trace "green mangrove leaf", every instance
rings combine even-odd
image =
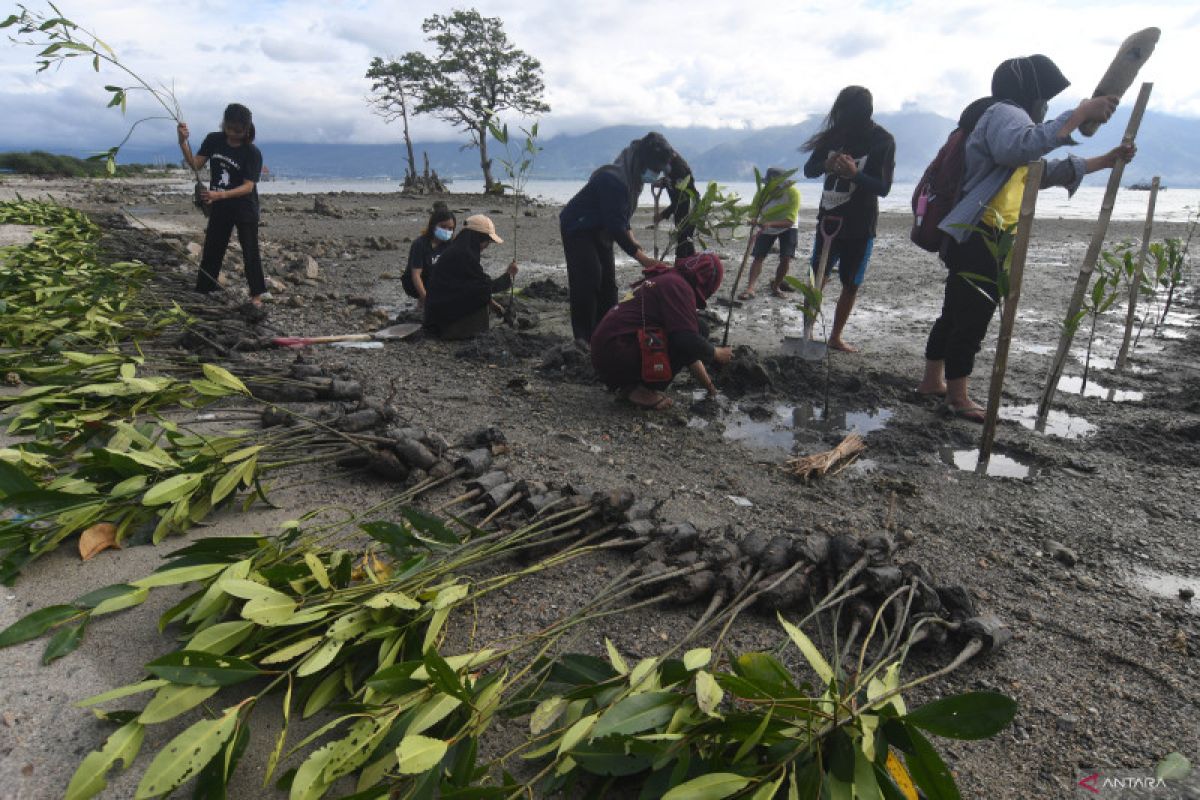
[[[260,660],[260,664],[265,665],[283,663],[294,659],[312,650],[324,638],[321,634],[301,640],[276,651]]]
[[[17,621],[0,632],[0,648],[7,647],[39,637],[55,626],[81,615],[81,610],[72,605],[54,605],[37,610]]]
[[[46,665],[69,654],[78,648],[83,640],[87,624],[87,617],[81,623],[59,628],[47,644],[41,659],[41,664]]]
[[[296,673],[298,677],[304,677],[319,672],[330,664],[344,646],[346,642],[331,639],[327,639],[300,664]]]
[[[246,639],[254,630],[255,626],[252,622],[243,620],[218,623],[202,630],[193,636],[184,649],[191,651],[201,651],[215,655],[223,655]]]
[[[1004,729],[1012,722],[1017,710],[1016,702],[1003,694],[992,692],[969,692],[962,694],[943,698],[913,709],[904,717],[904,721],[940,736],[953,739],[974,740],[990,737]]]
[[[203,651],[180,650],[163,656],[146,664],[146,669],[152,674],[176,684],[196,686],[226,686],[246,681],[264,674],[253,664],[237,657],[215,654]]]
[[[591,732],[594,739],[614,734],[629,734],[638,733],[665,724],[670,721],[681,699],[680,695],[670,692],[647,692],[625,698],[604,712]]]
[[[530,732],[535,736],[549,730],[562,715],[568,704],[567,700],[562,697],[553,697],[539,703],[530,717]]]
[[[212,720],[206,719],[197,722],[177,736],[160,751],[147,769],[137,789],[136,800],[157,797],[169,792],[198,772],[217,754],[228,739],[232,736],[237,725],[239,708],[227,709],[221,717]]]
[[[144,736],[144,726],[135,721],[126,724],[111,734],[100,750],[89,753],[80,764],[73,775],[65,793],[65,800],[88,800],[107,788],[107,774],[120,761],[123,769],[128,768],[139,752]]]
[[[663,796],[663,800],[721,800],[743,790],[750,784],[750,780],[743,776],[732,773],[709,773],[690,780],[673,788]]]
[[[197,686],[168,684],[160,689],[141,712],[137,721],[147,725],[165,722],[197,706],[219,691],[220,686]]]
[[[792,641],[797,647],[819,677],[822,684],[828,684],[833,680],[834,674],[832,669],[813,642],[797,627],[785,619],[779,612],[776,616]]]
[[[169,682],[159,679],[152,679],[121,687],[78,701],[74,705],[80,708],[85,708],[151,690],[166,686]]]
[[[151,507],[173,503],[193,493],[199,486],[207,473],[184,473],[167,479],[152,486],[143,496],[143,504]]]
[[[697,703],[701,711],[710,717],[721,717],[717,710],[724,696],[724,692],[710,673],[701,669],[696,674],[696,693]]]
[[[241,394],[251,394],[241,380],[240,380],[227,370],[216,365],[206,363],[201,366],[206,378],[213,383]]]
[[[428,771],[440,763],[448,748],[448,743],[442,740],[418,735],[408,735],[402,740],[396,751],[398,762],[397,771],[401,774],[418,774]]]

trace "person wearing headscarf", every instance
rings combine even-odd
[[[719,289],[724,273],[723,264],[715,254],[703,253],[678,260],[675,266],[655,265],[645,270],[641,279],[619,304],[610,309],[598,325],[591,339],[591,359],[598,376],[608,386],[639,407],[651,410],[664,410],[674,403],[664,392],[676,373],[686,367],[712,398],[716,390],[704,362],[728,363],[733,355],[730,347],[715,347],[707,340],[697,310],[706,307],[707,300]],[[669,363],[669,374],[647,380],[642,341],[648,337],[659,340]]]
[[[612,163],[594,171],[586,184],[566,205],[560,214],[560,228],[567,265],[572,329],[576,342],[585,350],[599,319],[617,302],[617,292],[613,245],[617,244],[646,270],[661,264],[647,254],[632,235],[631,220],[645,183],[654,180],[668,165],[673,149],[662,134],[652,132],[631,142]]]
[[[889,132],[873,121],[873,96],[866,87],[848,85],[839,92],[821,129],[800,148],[811,153],[803,169],[807,178],[825,177],[817,215],[818,223],[811,259],[812,270],[818,269],[823,247],[829,246],[825,275],[817,276],[823,289],[834,266],[838,268],[841,287],[828,340],[829,348],[853,353],[857,349],[843,340],[842,333],[855,304],[858,291],[866,276],[877,228],[879,198],[888,196],[892,184],[895,161],[895,140]],[[834,234],[827,240],[822,231]]]
[[[427,290],[424,306],[424,328],[439,338],[451,340],[468,338],[487,331],[489,327],[492,295],[509,288],[519,268],[513,260],[502,275],[492,280],[484,271],[481,262],[481,254],[492,243],[503,243],[489,217],[480,214],[467,217],[461,230],[442,254],[426,286]]]
[[[923,395],[945,395],[945,409],[956,417],[982,423],[985,411],[968,396],[968,379],[998,301],[997,286],[1000,266],[988,245],[1016,224],[1029,161],[1039,159],[1059,146],[1075,144],[1070,134],[1086,121],[1107,122],[1119,102],[1115,96],[1089,98],[1050,121],[1044,121],[1049,101],[1071,85],[1052,60],[1042,54],[1005,60],[994,71],[990,98],[974,102],[966,111],[980,115],[966,142],[963,182],[959,200],[938,227],[950,237],[942,256],[948,271],[941,314],[933,325],[926,344],[924,376],[916,390]],[[1063,185],[1072,196],[1085,175],[1133,159],[1137,149],[1130,144],[1087,159],[1072,154],[1061,160],[1047,160],[1039,188]]]

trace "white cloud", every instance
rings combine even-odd
[[[1200,99],[1187,27],[1198,24],[1194,5],[1168,0],[1079,4],[1070,0],[1011,0],[1005,3],[948,4],[941,0],[882,3],[871,0],[822,0],[766,10],[722,0],[691,0],[684,14],[676,3],[523,0],[481,0],[476,5],[485,15],[501,17],[514,44],[541,60],[552,114],[542,123],[545,136],[613,124],[762,126],[793,123],[825,111],[840,87],[855,82],[871,87],[879,111],[916,107],[953,117],[970,100],[987,92],[993,66],[1004,58],[1037,51],[1050,55],[1075,82],[1059,102],[1069,103],[1089,94],[1120,40],[1134,29],[1153,24],[1164,28],[1163,38],[1143,77],[1156,82],[1151,108],[1168,113],[1200,115]],[[138,73],[174,84],[186,115],[198,131],[214,123],[226,103],[236,100],[253,108],[262,141],[385,142],[399,136],[363,102],[369,86],[363,75],[373,55],[395,55],[424,46],[420,17],[470,4],[437,0],[419,8],[376,0],[272,0],[250,3],[225,0],[178,5],[139,0],[76,0],[63,9],[69,17],[101,34]],[[0,46],[0,78],[7,90],[0,97],[11,112],[0,119],[0,141],[100,147],[124,134],[121,116],[105,106],[104,83],[115,80],[111,69],[96,75],[81,61],[56,72],[33,76],[33,54],[28,48]],[[458,138],[449,125],[423,117],[412,122],[414,136],[423,139]],[[138,137],[172,138],[169,124],[138,131]],[[153,112],[145,97],[131,99],[130,118]]]

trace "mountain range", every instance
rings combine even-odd
[[[812,116],[799,124],[752,129],[620,125],[606,127],[581,134],[561,134],[538,143],[542,146],[531,171],[531,178],[583,179],[596,167],[610,161],[632,140],[652,129],[662,132],[688,161],[699,180],[752,180],[754,166],[800,167],[806,158],[799,148],[821,125],[821,118]],[[361,145],[271,142],[267,140],[259,143],[270,171],[278,177],[334,179],[400,177],[404,174],[404,149],[401,143]],[[1143,119],[1138,137],[1139,155],[1125,170],[1125,183],[1147,180],[1154,175],[1161,175],[1165,186],[1200,186],[1200,119],[1150,112]],[[892,133],[897,142],[896,182],[915,182],[954,126],[953,120],[928,112],[907,111],[875,115],[876,121]],[[418,164],[426,153],[433,169],[445,178],[475,181],[482,179],[477,150],[463,148],[462,141],[415,142]],[[1129,119],[1129,109],[1122,109],[1090,140],[1084,139],[1076,150],[1085,156],[1102,152],[1118,144]],[[122,162],[175,162],[179,154],[167,146],[143,147],[134,142],[122,149]],[[503,180],[503,147],[494,141],[489,145],[494,177]]]

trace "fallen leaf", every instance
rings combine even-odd
[[[116,541],[116,527],[113,523],[101,522],[90,527],[81,534],[79,544],[79,550],[82,560],[86,561],[91,559],[104,550],[113,547],[120,549],[120,545]]]

